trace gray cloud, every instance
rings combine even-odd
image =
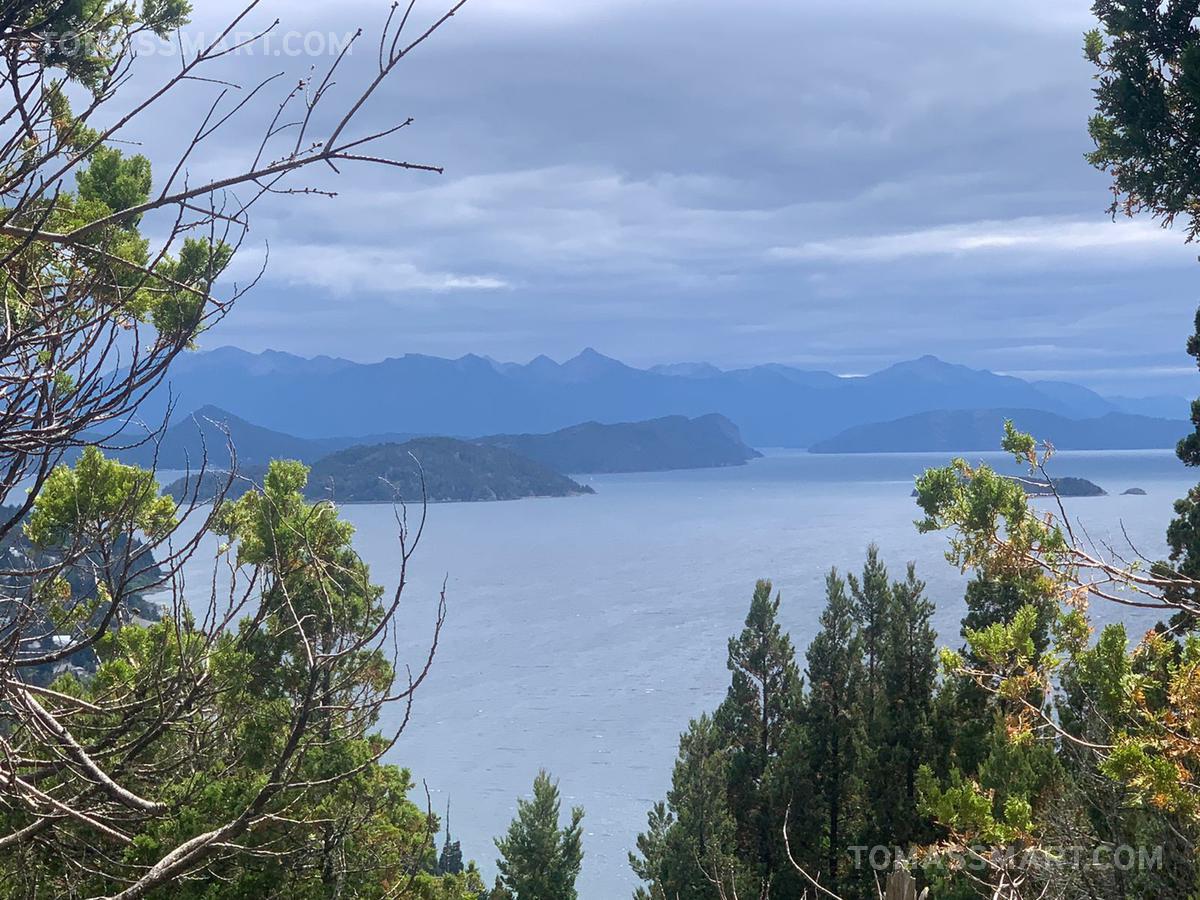
[[[392,140],[398,157],[447,165],[444,176],[357,170],[317,178],[339,198],[281,198],[260,208],[242,275],[271,247],[269,276],[207,342],[372,358],[412,351],[526,358],[542,351],[564,356],[587,344],[638,363],[705,358],[725,365],[776,360],[856,372],[926,352],[1007,371],[1051,372],[1122,392],[1190,388],[1179,347],[1195,304],[1195,251],[1149,222],[1108,222],[1106,179],[1083,162],[1092,81],[1079,47],[1089,19],[1087,0],[993,4],[748,0],[735,6],[703,0],[473,0],[447,28],[411,59],[367,112],[363,129],[413,115],[416,123]],[[340,35],[362,23],[368,32],[342,77],[343,86],[370,72],[372,31],[386,16],[386,3],[288,4],[275,0],[255,14],[255,23],[280,15],[283,29]],[[242,84],[280,68],[294,77],[325,61],[254,54],[231,56],[225,67]],[[247,132],[193,163],[195,179],[245,158],[257,136]],[[181,102],[161,111],[156,132],[181,136],[196,106]],[[233,5],[209,3],[191,29],[209,32]],[[149,133],[152,150],[166,152],[170,139]],[[427,22],[439,8],[425,0],[417,8]],[[147,59],[148,78],[171,61]],[[212,86],[195,85],[196,104]]]

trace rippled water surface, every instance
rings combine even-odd
[[[416,665],[429,636],[439,587],[445,579],[450,611],[432,675],[417,697],[411,724],[391,756],[427,783],[439,810],[452,801],[452,827],[467,856],[479,860],[489,880],[494,876],[494,836],[503,832],[540,766],[560,779],[565,803],[585,806],[585,864],[579,887],[582,900],[628,898],[636,884],[625,860],[649,808],[667,789],[679,734],[690,718],[717,705],[727,685],[726,639],[740,629],[756,578],[771,578],[783,595],[782,622],[802,651],[816,630],[828,567],[858,568],[868,542],[876,542],[896,576],[914,559],[938,607],[936,624],[944,642],[957,645],[962,579],[943,561],[944,538],[918,535],[912,524],[918,512],[910,495],[914,473],[945,461],[945,455],[824,456],[780,452],[741,468],[633,475],[584,476],[595,497],[431,506],[425,536],[413,564],[402,651]],[[1067,509],[1095,539],[1123,542],[1122,527],[1147,556],[1160,557],[1172,502],[1196,479],[1167,452],[1061,453],[1053,473],[1090,478],[1111,495],[1070,501]],[[351,504],[344,513],[358,528],[357,545],[381,583],[394,584],[395,524],[390,506]],[[1097,618],[1129,617],[1124,610],[1096,606]],[[1144,487],[1148,496],[1120,496],[1121,490]]]

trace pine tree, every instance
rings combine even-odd
[[[640,857],[631,853],[630,861],[635,873],[649,885],[635,896],[652,900],[673,900],[684,897],[694,900],[719,900],[723,895],[716,882],[720,880],[727,890],[731,883],[743,897],[751,880],[738,859],[735,835],[736,826],[727,801],[730,753],[723,734],[707,714],[691,722],[680,738],[679,750],[665,809],[660,804],[653,809],[648,818],[649,829],[637,838]]]
[[[534,781],[532,800],[518,799],[518,814],[508,829],[506,836],[494,841],[501,855],[497,862],[501,883],[515,900],[577,900],[575,881],[580,871],[583,857],[581,820],[584,814],[582,807],[572,808],[569,824],[560,828],[560,800],[558,786],[543,769]]]
[[[810,691],[806,721],[806,753],[813,793],[813,813],[821,816],[820,830],[825,852],[826,886],[836,893],[841,879],[841,863],[857,824],[855,820],[861,790],[859,768],[864,739],[860,710],[865,674],[862,659],[862,640],[857,630],[854,604],[836,570],[831,570],[826,581],[826,606],[820,618],[821,630],[812,642],[807,653],[807,675]]]
[[[450,805],[448,800],[445,821],[445,837],[442,849],[438,859],[437,868],[437,875],[444,875],[449,874],[454,875],[464,872],[464,863],[460,841],[451,841],[450,820]]]
[[[727,665],[733,675],[727,695],[716,715],[716,722],[730,748],[728,802],[737,825],[737,841],[742,858],[767,879],[786,859],[780,844],[783,814],[767,784],[768,773],[782,752],[784,732],[793,714],[801,682],[791,641],[777,622],[780,598],[772,598],[772,584],[761,579],[756,586],[742,633],[729,641]]]
[[[925,835],[922,821],[918,815],[916,786],[918,769],[931,758],[931,723],[937,664],[936,633],[931,623],[934,606],[925,596],[925,585],[916,576],[915,566],[909,563],[906,580],[894,584],[881,650],[880,667],[883,700],[877,722],[876,752],[870,784],[875,826],[883,840],[903,846]]]
[[[958,767],[965,775],[975,777],[992,749],[996,718],[1005,711],[991,695],[972,679],[965,677],[952,677],[943,684],[937,704],[938,713],[944,720],[934,726],[952,739],[947,749],[945,763]],[[966,607],[961,633],[965,641],[969,632],[981,631],[991,626],[1011,622],[1023,607],[1031,605],[1037,612],[1037,624],[1031,636],[1035,658],[1045,653],[1050,643],[1050,631],[1058,609],[1056,601],[1046,593],[1044,583],[1032,575],[996,577],[986,577],[981,574],[967,584],[964,599]],[[982,663],[968,641],[960,652],[971,665],[978,666]],[[1027,699],[1039,706],[1043,698],[1038,694]]]
[[[665,802],[658,802],[648,813],[647,831],[639,834],[636,840],[637,853],[630,852],[628,856],[630,865],[637,877],[648,884],[650,888],[640,887],[635,890],[634,900],[668,900],[662,882],[663,882],[668,855],[668,843],[675,817],[667,810]]]
[[[885,565],[879,560],[879,547],[873,543],[868,546],[861,581],[852,574],[848,576],[849,585],[854,604],[854,611],[861,630],[865,660],[865,684],[866,710],[873,712],[877,700],[880,680],[878,669],[887,625],[888,611],[892,596],[888,573]]]
[[[962,621],[962,631],[964,638],[968,631],[978,631],[994,624],[1011,622],[1021,607],[1032,606],[1038,611],[1037,625],[1032,635],[1035,654],[1040,657],[1049,646],[1051,626],[1058,611],[1057,601],[1046,592],[1044,581],[1032,573],[1025,577],[986,577],[980,575],[968,583],[965,595],[966,613]],[[978,661],[968,645],[963,652],[974,661]]]
[[[859,626],[864,660],[864,680],[858,715],[865,727],[860,752],[860,763],[868,790],[869,807],[875,812],[867,826],[867,833],[873,838],[872,843],[887,843],[892,840],[889,829],[891,809],[894,805],[891,757],[892,750],[885,735],[888,698],[884,696],[883,660],[893,597],[887,569],[879,557],[878,546],[872,543],[867,547],[867,555],[860,580],[850,573],[847,578],[855,617]]]

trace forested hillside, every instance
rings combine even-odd
[[[1072,419],[1044,411],[991,409],[987,410],[944,410],[918,414],[891,421],[857,426],[813,445],[809,450],[819,453],[848,453],[945,451],[949,452],[993,450],[996,445],[996,435],[1002,433],[1005,421],[1011,420],[1021,429],[1036,434],[1061,450],[1134,449],[1173,449],[1188,428],[1187,422],[1111,412],[1093,419]]]
[[[495,435],[478,439],[479,443],[508,449],[538,461],[562,473],[639,472],[742,465],[761,455],[742,441],[737,427],[725,417],[713,414],[692,419],[676,416],[642,422],[607,425],[593,422],[575,426],[545,435]]]

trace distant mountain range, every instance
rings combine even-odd
[[[308,359],[273,351],[253,354],[230,347],[182,357],[172,370],[172,379],[143,404],[141,415],[146,422],[159,422],[170,398],[183,410],[215,405],[263,428],[310,439],[344,441],[343,436],[397,433],[463,435],[548,433],[587,421],[613,423],[718,413],[733,421],[751,446],[807,447],[855,426],[938,410],[1021,409],[1053,413],[1066,419],[1089,419],[1116,412],[1187,416],[1185,402],[1160,398],[1144,401],[1105,398],[1086,388],[1062,382],[1033,382],[951,364],[927,356],[858,378],[773,364],[726,371],[701,363],[636,369],[589,349],[561,364],[542,356],[527,364],[501,363],[473,354],[453,360],[411,354],[366,365],[328,357]],[[1178,402],[1178,413],[1168,411],[1171,402]]]
[[[942,410],[921,413],[885,422],[856,426],[813,445],[810,450],[817,453],[840,453],[997,450],[1005,420],[1011,419],[1017,427],[1064,450],[1173,448],[1181,437],[1190,430],[1187,422],[1113,412],[1090,419],[1072,419],[1045,411],[1027,409]]]

